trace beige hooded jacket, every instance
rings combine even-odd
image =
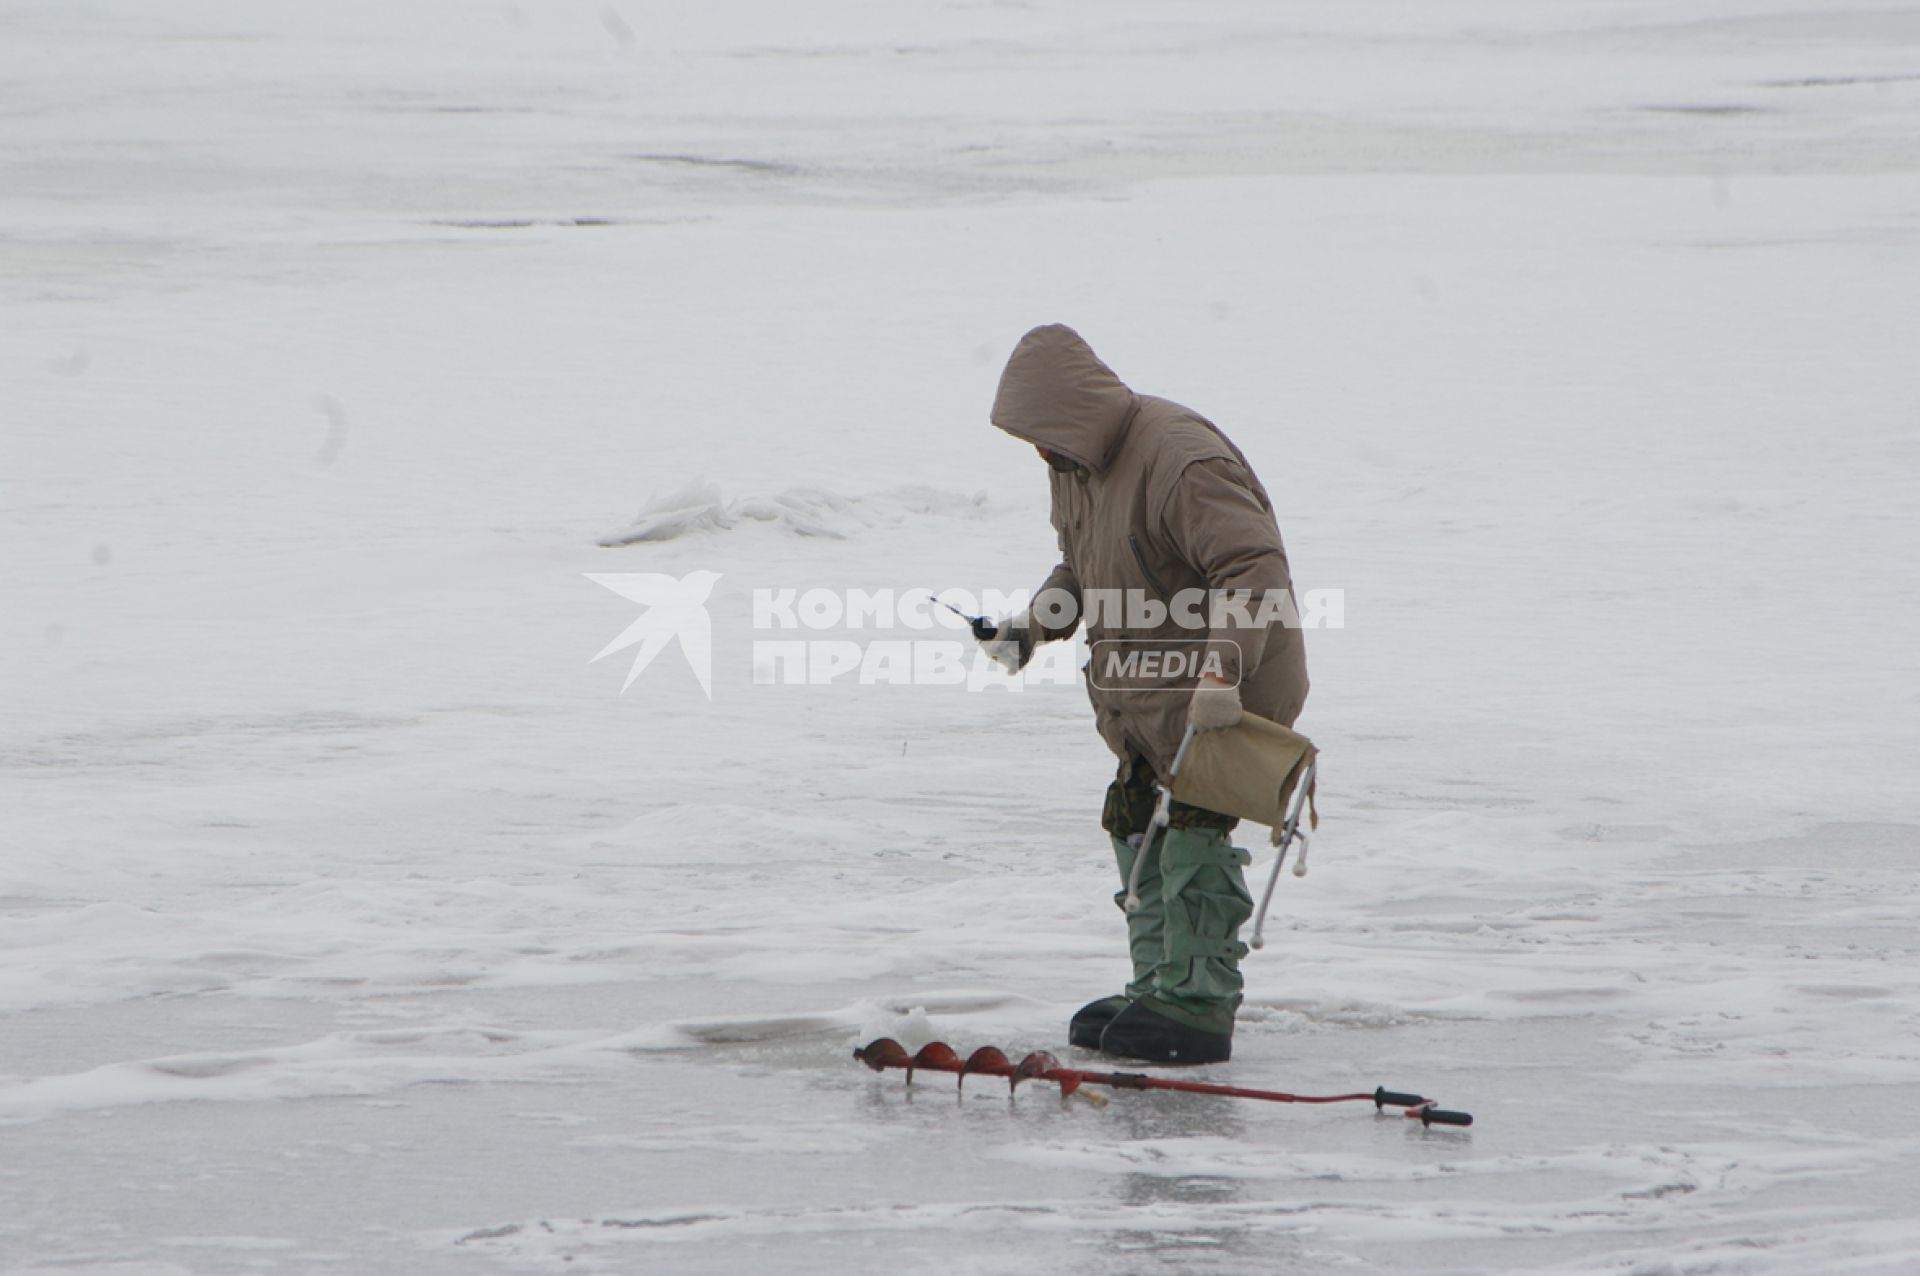
[[[1092,654],[1086,682],[1098,729],[1117,757],[1139,754],[1165,778],[1185,728],[1196,663],[1160,659],[1158,668],[1112,661],[1133,651],[1213,653],[1227,681],[1239,684],[1245,710],[1291,727],[1309,692],[1301,630],[1274,618],[1277,603],[1293,616],[1291,573],[1269,497],[1237,448],[1211,422],[1177,403],[1132,392],[1070,327],[1050,324],[1023,336],[1003,372],[990,419],[998,428],[1072,462],[1073,470],[1051,472],[1052,518],[1062,558],[1037,595],[1034,616],[1042,642],[1068,637],[1085,617]],[[1157,625],[1151,604],[1135,615],[1125,606],[1129,594],[1171,605]],[[1050,614],[1042,604],[1051,589],[1074,604],[1067,615]],[[1242,614],[1211,604],[1221,593],[1246,599]],[[1100,591],[1117,591],[1121,607],[1105,606]],[[1268,623],[1250,627],[1244,621],[1265,615]]]

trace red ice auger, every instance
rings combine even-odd
[[[1120,1089],[1173,1091],[1289,1103],[1373,1102],[1378,1112],[1390,1106],[1404,1109],[1404,1116],[1418,1119],[1425,1125],[1471,1126],[1474,1118],[1468,1113],[1437,1108],[1432,1100],[1413,1094],[1377,1089],[1370,1093],[1312,1096],[1158,1077],[1146,1074],[1092,1071],[1062,1067],[1055,1056],[1043,1050],[1030,1053],[1015,1065],[997,1046],[981,1046],[963,1060],[947,1043],[933,1042],[911,1055],[896,1040],[883,1037],[853,1051],[853,1057],[878,1073],[889,1068],[904,1069],[910,1085],[916,1070],[956,1073],[961,1088],[969,1074],[1009,1078],[1011,1093],[1024,1080],[1050,1081],[1060,1085],[1063,1097],[1070,1096],[1086,1084]]]

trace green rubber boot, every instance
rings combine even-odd
[[[1070,1045],[1099,1049],[1103,1032],[1113,1018],[1134,1001],[1154,991],[1155,976],[1164,958],[1164,908],[1161,893],[1161,879],[1157,853],[1143,866],[1140,886],[1141,910],[1125,915],[1125,888],[1115,893],[1114,901],[1126,917],[1134,977],[1121,995],[1107,997],[1085,1005],[1071,1017],[1069,1028]],[[1127,881],[1138,851],[1123,838],[1111,838],[1122,883]]]
[[[1232,846],[1224,832],[1205,828],[1168,829],[1157,857],[1162,919],[1162,957],[1142,1005],[1162,1017],[1203,1033],[1230,1036],[1244,985],[1239,963],[1249,950],[1238,938],[1239,927],[1251,916],[1254,905],[1242,871],[1252,861],[1249,852]]]
[[[1151,994],[1157,986],[1156,977],[1165,958],[1166,909],[1163,894],[1162,854],[1156,849],[1142,866],[1138,886],[1140,910],[1130,914],[1125,913],[1126,890],[1139,849],[1116,836],[1112,841],[1123,889],[1114,894],[1114,901],[1126,917],[1133,978],[1123,993],[1129,1001]]]

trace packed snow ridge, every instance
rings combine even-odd
[[[769,495],[725,499],[718,484],[698,477],[676,491],[649,497],[631,525],[598,539],[603,547],[675,540],[699,532],[724,531],[749,522],[768,523],[802,536],[847,539],[873,527],[897,524],[909,516],[942,515],[961,517],[983,513],[988,503],[985,492],[969,495],[923,486],[901,486],[862,496],[847,496],[817,487],[794,487]]]

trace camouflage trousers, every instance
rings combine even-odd
[[[1144,759],[1136,755],[1121,764],[1117,778],[1109,785],[1103,809],[1102,826],[1113,838],[1123,841],[1146,831],[1157,801],[1155,772]],[[1173,829],[1207,829],[1228,833],[1238,824],[1237,818],[1175,800],[1169,806],[1169,827]]]

